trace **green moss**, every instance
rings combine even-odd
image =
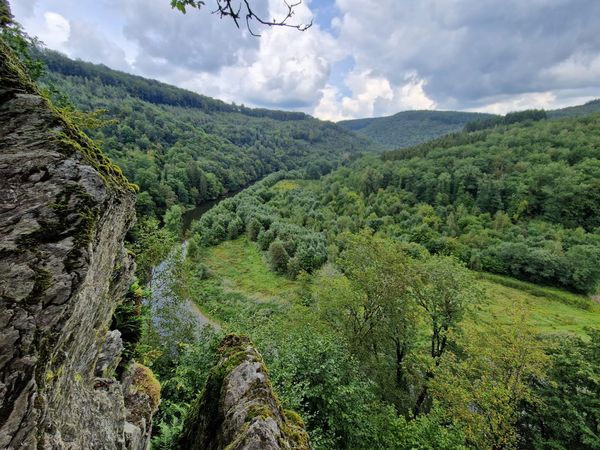
[[[259,417],[264,420],[268,418],[274,416],[271,410],[268,406],[261,404],[257,404],[251,406],[248,411],[245,421],[250,423],[254,418]]]
[[[5,86],[21,92],[36,94],[45,99],[48,106],[55,116],[58,123],[58,127],[61,131],[57,132],[54,137],[62,153],[68,155],[77,152],[83,156],[85,161],[97,170],[106,182],[110,186],[135,192],[139,192],[139,187],[129,182],[122,172],[103,152],[94,141],[89,138],[78,126],[73,115],[69,113],[68,109],[55,107],[46,95],[40,91],[27,74],[18,58],[4,40],[0,36],[0,58],[3,62],[0,66],[0,76]]]
[[[38,304],[40,297],[52,284],[53,279],[51,274],[46,270],[40,267],[35,267],[31,269],[34,271],[34,284],[33,288],[31,292],[25,300],[25,304]]]
[[[139,363],[135,363],[133,367],[132,387],[134,388],[136,392],[141,392],[145,394],[149,397],[151,403],[150,405],[153,410],[159,406],[160,398],[161,386],[151,369]]]
[[[291,424],[291,425],[296,426],[303,428],[304,428],[305,425],[303,420],[300,415],[296,412],[292,410],[286,410],[288,409],[284,410],[284,414],[286,418]]]

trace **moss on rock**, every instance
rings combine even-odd
[[[225,337],[220,346],[221,360],[211,371],[204,389],[201,394],[192,405],[185,422],[179,444],[182,449],[230,450],[249,448],[278,449],[310,449],[309,439],[300,416],[292,412],[284,412],[272,388],[264,362],[248,337],[231,334]]]

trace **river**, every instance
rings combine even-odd
[[[174,279],[174,271],[177,258],[185,257],[186,247],[186,241],[183,240],[179,249],[175,249],[171,255],[153,268],[149,286],[151,294],[146,304],[151,308],[154,326],[160,335],[168,339],[168,335],[176,341],[186,341],[185,337],[195,333],[208,325],[218,329],[219,325],[203,314],[195,303],[190,299],[180,299],[173,290],[172,283]],[[185,235],[191,226],[192,222],[198,219],[205,213],[221,201],[238,193],[240,191],[235,191],[226,194],[218,199],[204,203],[196,208],[186,211],[183,216],[183,231]]]

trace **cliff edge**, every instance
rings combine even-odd
[[[123,245],[124,236],[134,220],[135,195],[125,177],[79,129],[47,102],[27,76],[9,47],[0,38],[0,448],[142,449],[146,447],[150,429],[150,417],[158,402],[156,394],[140,388],[139,382],[156,390],[158,384],[148,370],[138,365],[131,367],[123,379],[117,379],[115,372],[122,349],[119,330],[109,330],[113,313],[130,285],[134,264]]]

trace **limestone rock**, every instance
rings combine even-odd
[[[127,446],[125,429],[127,412],[122,384],[110,376],[116,365],[121,344],[118,333],[108,333],[113,312],[129,286],[134,265],[123,246],[123,239],[134,218],[134,195],[124,177],[89,139],[47,103],[24,73],[10,50],[0,38],[0,448],[16,449],[33,448],[102,449],[145,448],[148,440],[149,416],[140,431],[136,446]]]
[[[247,338],[229,334],[222,342],[219,350],[222,356],[218,365],[212,369],[203,393],[191,408],[179,443],[182,449],[205,450],[253,450],[310,449],[309,439],[302,422],[297,414],[283,411],[274,393],[262,358]]]

